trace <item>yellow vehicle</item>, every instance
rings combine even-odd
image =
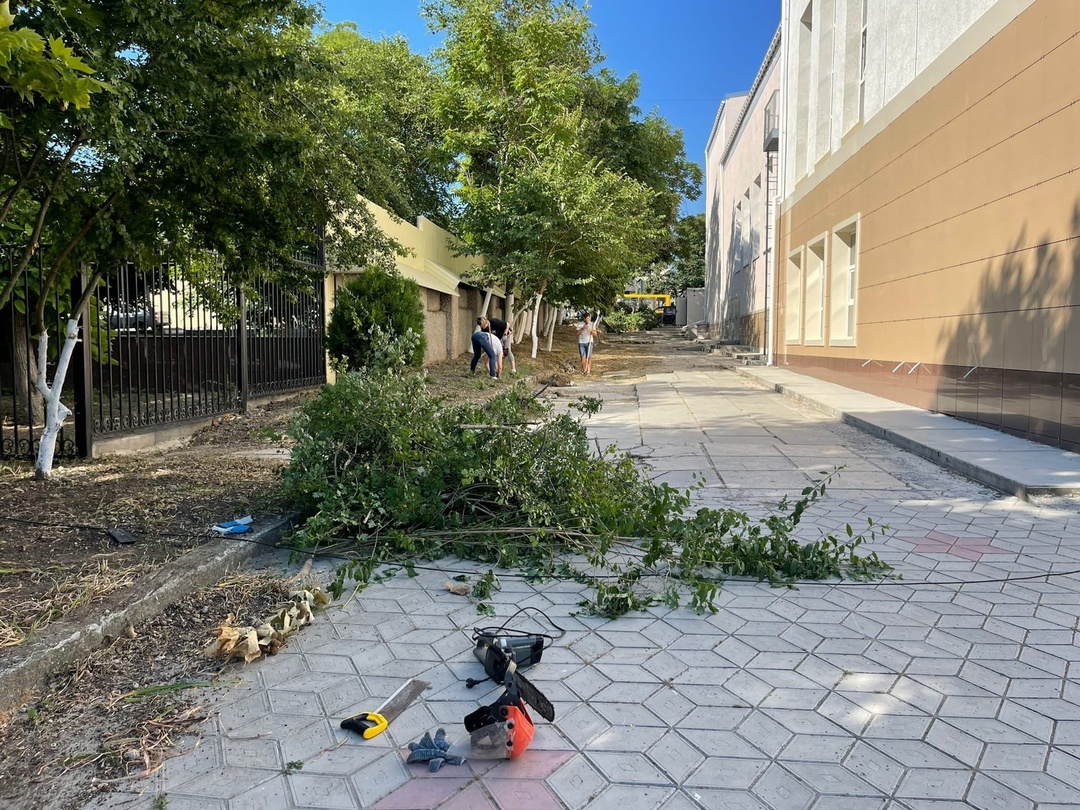
[[[618,300],[627,304],[636,309],[644,305],[649,307],[657,314],[664,315],[664,308],[672,306],[672,298],[669,294],[655,293],[624,293]]]

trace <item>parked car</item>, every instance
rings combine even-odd
[[[113,310],[109,313],[108,325],[111,330],[132,330],[144,332],[159,331],[161,327],[161,323],[153,312],[144,308]]]

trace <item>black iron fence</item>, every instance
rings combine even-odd
[[[62,434],[57,456],[91,455],[94,439],[239,411],[246,407],[249,398],[313,388],[326,382],[324,343],[325,303],[321,282],[308,291],[286,290],[268,280],[259,280],[247,295],[228,285],[191,283],[170,264],[145,272],[130,264],[109,274],[97,290],[81,326],[82,341],[73,359],[64,398],[75,415]],[[5,404],[0,459],[32,457],[36,452],[43,421],[26,407],[38,397],[28,396],[23,370],[37,343],[28,339],[37,327],[13,305],[0,314],[0,334],[5,336],[6,355],[0,352],[0,386]],[[58,312],[82,291],[78,284],[58,297]],[[62,330],[50,331],[56,350],[62,342]]]
[[[38,329],[37,319],[33,310],[36,305],[38,286],[42,271],[38,261],[33,261],[15,285],[10,305],[0,309],[0,460],[33,457],[44,429],[45,405],[36,388],[38,369],[37,343],[29,339]],[[46,365],[46,380],[52,381],[63,327],[58,314],[68,303],[67,296],[56,291],[47,302],[46,317],[52,341]],[[70,421],[62,428],[57,441],[56,458],[74,457],[77,450],[75,432]],[[14,269],[21,260],[21,251],[0,249],[1,284],[12,277]],[[62,402],[74,411],[74,394],[70,388],[62,393]]]

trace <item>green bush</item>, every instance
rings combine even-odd
[[[485,403],[444,407],[426,391],[423,376],[401,376],[385,370],[343,374],[301,410],[289,429],[296,442],[283,481],[289,499],[309,516],[299,538],[306,546],[347,543],[355,560],[340,567],[332,589],[340,595],[347,577],[365,585],[388,563],[411,570],[415,560],[455,556],[514,569],[534,578],[567,577],[592,585],[595,595],[582,606],[612,617],[662,600],[675,606],[688,594],[691,607],[715,610],[715,597],[724,576],[745,575],[775,582],[835,576],[866,578],[889,569],[876,555],[857,556],[863,537],[852,533],[804,544],[793,537],[804,510],[825,491],[826,481],[807,489],[795,504],[759,522],[734,509],[690,511],[690,492],[651,482],[626,453],[594,452],[580,419],[569,413],[554,415],[548,406],[536,401],[522,382]],[[586,416],[599,411],[601,401],[584,397],[574,407]]]
[[[424,333],[424,313],[420,298],[420,286],[412,280],[373,267],[354,278],[343,288],[338,290],[327,333],[326,346],[331,357],[344,359],[347,368],[356,370],[374,364],[383,366],[399,362],[416,369],[422,365],[426,349]]]
[[[605,316],[604,323],[608,331],[615,333],[644,331],[658,328],[661,324],[660,316],[648,309],[639,309],[630,311],[616,310]]]

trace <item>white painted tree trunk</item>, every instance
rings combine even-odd
[[[488,288],[485,293],[482,306],[481,312],[479,313],[481,317],[486,317],[489,309],[490,303],[492,296],[492,289]]]
[[[560,307],[554,307],[551,312],[548,329],[546,336],[546,342],[545,351],[550,352],[552,349],[554,330],[558,324],[561,311]]]
[[[505,322],[509,325],[511,329],[514,329],[514,309],[516,302],[515,294],[511,291],[507,293],[505,301]]]
[[[537,293],[532,311],[531,324],[532,349],[531,354],[531,358],[536,359],[538,351],[538,331],[537,327],[542,297],[542,293]]]
[[[51,476],[57,439],[64,422],[72,413],[61,401],[61,395],[72,355],[78,341],[78,331],[79,317],[73,317],[67,321],[65,341],[62,347],[51,387],[46,382],[48,339],[48,330],[43,331],[38,337],[38,363],[36,387],[46,402],[45,427],[40,439],[35,474],[37,479],[46,479]]]
[[[516,343],[520,343],[527,331],[525,327],[528,315],[528,310],[522,309],[515,317],[515,322],[513,326],[514,342]]]

